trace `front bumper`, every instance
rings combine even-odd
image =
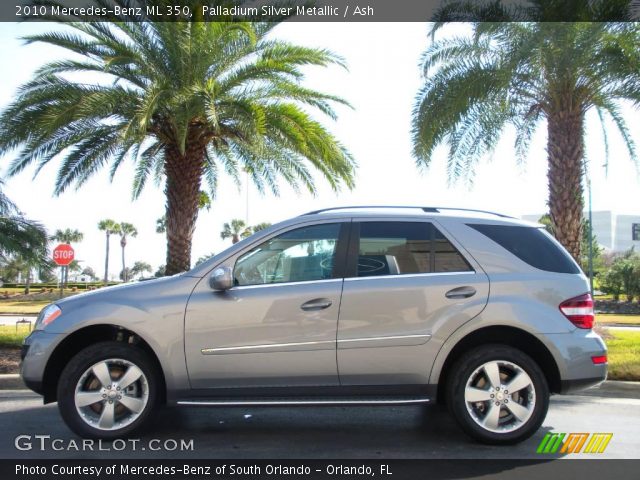
[[[47,363],[52,353],[62,338],[63,334],[55,334],[47,333],[41,330],[37,330],[32,332],[25,340],[22,346],[20,372],[23,381],[28,388],[39,394],[43,394],[43,388]]]

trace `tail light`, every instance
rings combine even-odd
[[[606,364],[607,362],[607,355],[602,355],[598,356],[592,356],[592,363],[597,365],[598,364]]]
[[[588,293],[566,300],[559,305],[560,310],[577,328],[590,329],[593,327],[594,319],[593,300],[590,294]]]

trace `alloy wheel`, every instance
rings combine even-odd
[[[472,419],[481,427],[486,430],[497,433],[506,433],[515,431],[528,421],[532,414],[536,405],[536,397],[533,381],[524,369],[512,362],[500,360],[493,360],[483,364],[473,371],[465,384],[464,397],[466,407]]]
[[[123,428],[135,421],[144,411],[149,399],[149,385],[146,376],[138,366],[127,360],[115,358],[103,360],[91,366],[80,376],[75,389],[74,399],[77,412],[86,423],[95,428],[102,430],[115,430]]]

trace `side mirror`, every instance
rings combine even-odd
[[[209,284],[211,288],[215,291],[225,291],[229,289],[233,286],[233,276],[232,271],[228,266],[223,266],[215,269],[212,273],[209,278]]]

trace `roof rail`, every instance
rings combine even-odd
[[[336,210],[361,209],[402,209],[413,208],[422,210],[426,213],[440,213],[441,210],[481,213],[497,216],[503,218],[515,218],[504,214],[484,210],[450,207],[432,207],[410,206],[388,205],[370,205],[366,206],[362,205],[352,206],[333,207],[321,209],[305,213],[301,216],[311,215]]]

